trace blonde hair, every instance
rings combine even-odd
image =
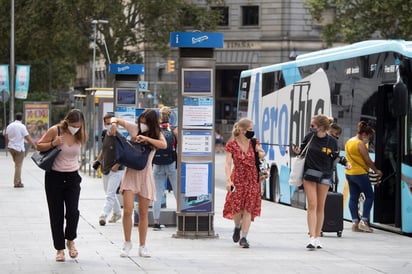
[[[240,135],[240,131],[241,129],[246,130],[252,123],[253,125],[253,121],[247,118],[243,118],[239,120],[239,121],[234,124],[232,132],[232,137],[236,137]]]
[[[170,119],[172,112],[171,108],[165,106],[161,108],[159,112],[160,114],[161,123],[167,123],[171,120]]]
[[[321,114],[318,115],[314,116],[313,115],[312,119],[316,125],[320,128],[321,128],[326,131],[328,131],[330,127],[333,122],[334,119],[325,115]]]

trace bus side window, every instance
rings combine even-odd
[[[275,72],[268,72],[262,74],[262,96],[268,95],[269,94],[274,91],[275,91]]]
[[[282,71],[278,71],[280,72],[277,72],[276,88],[276,90],[281,89],[284,87],[285,87],[285,82]]]

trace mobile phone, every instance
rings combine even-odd
[[[232,184],[230,188],[230,191],[233,192],[235,191],[235,186]]]

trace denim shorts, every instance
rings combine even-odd
[[[326,178],[322,179],[319,183],[319,184],[323,184],[331,186],[332,184],[332,180],[329,178]]]

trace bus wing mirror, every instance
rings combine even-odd
[[[395,117],[404,116],[407,114],[408,102],[408,92],[407,87],[401,80],[395,84],[393,90],[393,97],[392,112]]]

